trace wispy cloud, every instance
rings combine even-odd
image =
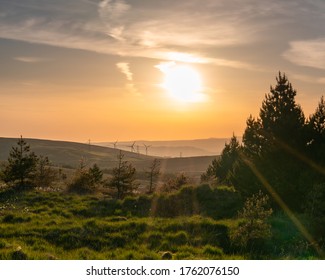
[[[130,70],[130,68],[129,63],[124,62],[120,62],[116,64],[117,68],[125,75],[128,81],[133,81],[133,74]]]
[[[231,47],[239,49],[243,46],[252,46],[256,43],[265,40],[269,40],[276,31],[281,29],[281,24],[294,23],[295,29],[299,28],[297,18],[311,8],[319,23],[319,11],[322,4],[315,0],[316,5],[309,1],[286,1],[248,0],[244,2],[239,0],[228,1],[202,0],[192,0],[176,2],[172,0],[156,1],[96,0],[72,0],[68,2],[61,0],[57,2],[34,0],[25,0],[23,4],[17,0],[11,0],[0,3],[0,10],[6,11],[0,14],[0,37],[62,47],[79,49],[122,56],[155,58],[161,60],[171,60],[195,63],[210,63],[230,67],[251,69],[255,67],[243,55],[240,61],[229,56],[220,56],[215,49]],[[304,47],[298,42],[293,42],[290,50],[284,56],[301,64],[306,64],[306,59],[296,59],[296,54]]]
[[[46,59],[38,57],[32,57],[23,56],[19,57],[15,57],[13,58],[14,60],[26,63],[36,63],[41,62],[48,61],[48,59]]]
[[[321,69],[325,69],[325,38],[321,38],[321,39],[301,41],[295,41],[290,43],[290,49],[286,51],[283,55],[286,59],[293,63],[298,65],[311,67]]]
[[[141,96],[140,92],[137,89],[133,81],[133,73],[131,72],[129,63],[125,62],[120,62],[116,64],[117,68],[119,69],[122,74],[124,74],[128,82],[127,82],[125,86],[128,92],[129,92],[137,96]]]

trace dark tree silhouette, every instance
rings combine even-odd
[[[112,188],[116,190],[116,195],[117,199],[122,199],[129,195],[133,194],[135,190],[136,190],[138,186],[135,182],[136,169],[132,166],[132,164],[127,161],[123,160],[124,156],[124,154],[120,151],[119,155],[118,156],[118,166],[113,169],[113,176],[108,183],[108,187]]]
[[[265,145],[264,150],[274,145],[279,145],[280,142],[293,148],[301,148],[304,144],[302,135],[305,119],[302,109],[295,101],[296,92],[292,87],[285,74],[282,75],[280,71],[278,76],[276,79],[277,83],[274,89],[271,85],[270,94],[266,94],[260,110],[260,115],[262,134],[265,140]]]
[[[149,186],[148,193],[153,193],[154,189],[155,189],[155,185],[159,175],[160,175],[160,162],[158,159],[154,159],[152,163],[149,168],[149,169],[146,173],[149,179]]]
[[[232,178],[235,167],[237,162],[239,158],[240,145],[235,135],[234,134],[229,143],[226,143],[224,148],[219,158],[213,160],[211,164],[208,168],[205,176],[200,178],[206,178],[213,177],[217,178],[218,182],[223,184],[232,185]]]
[[[296,93],[285,74],[279,73],[276,79],[276,85],[270,87],[270,92],[266,94],[261,106],[258,118],[249,117],[246,122],[247,126],[243,135],[243,143],[241,147],[234,141],[226,145],[219,159],[214,161],[207,172],[213,172],[220,182],[233,185],[246,198],[261,190],[265,191],[264,187],[266,183],[272,187],[272,191],[278,194],[288,206],[296,210],[302,210],[303,202],[306,196],[314,182],[309,174],[307,152],[306,121],[302,109],[295,101]],[[324,104],[322,100],[316,112],[310,119],[310,126],[315,128],[309,130],[314,132],[310,142],[324,143],[318,131],[322,131]]]
[[[34,183],[36,187],[42,188],[46,188],[50,187],[52,183],[56,180],[58,176],[58,172],[54,169],[51,166],[48,157],[40,156],[39,155],[35,172]]]
[[[31,187],[33,184],[33,180],[35,175],[35,171],[38,159],[34,152],[31,152],[30,147],[26,142],[21,136],[17,143],[17,146],[13,147],[12,148],[9,155],[7,164],[6,164],[2,173],[2,177],[4,182],[11,186],[22,188]]]
[[[308,143],[309,149],[313,158],[314,159],[324,165],[325,161],[325,103],[323,95],[315,111],[315,113],[310,116],[308,123],[308,130],[309,134]]]
[[[104,183],[103,180],[103,173],[101,169],[95,164],[91,167],[87,169],[84,167],[82,160],[80,166],[76,171],[75,177],[72,181],[68,186],[67,191],[82,194],[86,194],[95,192],[98,188],[100,186]]]

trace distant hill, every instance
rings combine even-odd
[[[32,139],[24,139],[34,152],[38,155],[48,156],[50,160],[54,165],[67,168],[77,168],[82,159],[89,165],[96,163],[102,168],[110,169],[116,166],[117,162],[117,157],[120,151],[121,150],[117,149],[95,145],[91,145],[73,142],[48,140]],[[199,157],[165,158],[160,158],[161,162],[161,171],[168,173],[180,172],[191,173],[203,173],[211,162],[216,156],[201,156]],[[135,166],[137,170],[142,171],[149,167],[155,157],[127,151],[123,151],[124,159],[130,162]],[[17,144],[17,138],[0,138],[0,161],[3,161],[7,160],[11,147]]]
[[[153,141],[139,140],[135,141],[134,150],[138,151],[142,154],[146,154],[146,150],[145,145],[148,146],[148,155],[163,157],[184,157],[203,156],[207,156],[220,155],[223,149],[226,142],[230,140],[229,138],[210,138],[208,139],[185,140],[163,141]],[[129,151],[131,150],[131,146],[134,142],[129,141],[127,142],[116,142],[117,147],[123,150]],[[114,143],[108,142],[102,142],[95,144],[108,147],[114,147]]]

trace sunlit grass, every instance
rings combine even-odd
[[[168,256],[174,259],[249,259],[253,258],[278,259],[310,259],[317,258],[315,254],[305,241],[299,232],[285,215],[275,215],[271,220],[273,236],[264,246],[265,251],[246,251],[233,247],[229,238],[231,231],[237,227],[240,221],[235,217],[224,219],[219,219],[211,217],[205,213],[212,213],[206,204],[201,213],[184,215],[188,212],[173,217],[155,216],[149,210],[154,197],[130,198],[121,201],[99,198],[94,195],[81,196],[62,193],[40,192],[33,191],[25,193],[12,194],[0,197],[1,208],[0,213],[0,259],[153,259],[162,259]],[[186,190],[182,190],[172,195],[165,195],[163,203],[167,200],[176,201],[182,205],[188,195],[196,191],[190,187]],[[198,201],[207,194],[211,195],[212,190],[205,187],[201,187]],[[225,196],[224,191],[218,190],[218,195]],[[213,203],[207,199],[207,204]]]

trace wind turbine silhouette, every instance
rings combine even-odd
[[[148,148],[152,147],[151,146],[151,145],[142,144],[145,146],[146,154],[147,156],[148,154]]]
[[[131,148],[131,152],[134,152],[135,151],[134,147],[136,142],[135,140],[133,143],[134,144],[127,146]]]
[[[116,141],[109,144],[113,144],[114,148],[115,149],[116,149],[118,141],[119,140]]]

